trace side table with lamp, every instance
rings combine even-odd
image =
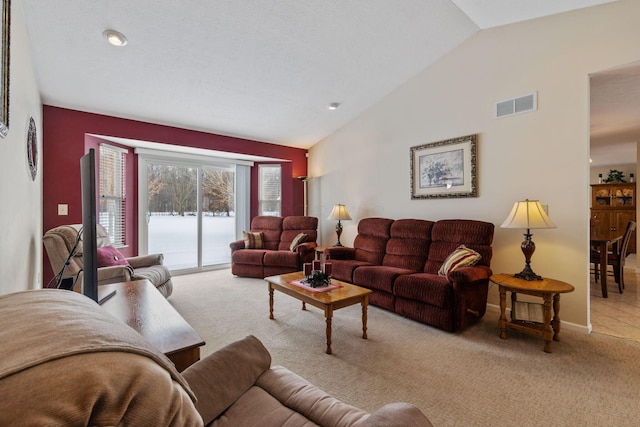
[[[531,268],[531,258],[535,250],[535,245],[531,237],[530,229],[541,229],[556,228],[538,200],[526,200],[515,203],[508,217],[502,224],[500,228],[519,228],[526,229],[525,239],[520,246],[525,257],[525,266],[521,272],[513,275],[507,274],[498,274],[490,276],[490,281],[499,286],[500,300],[500,314],[499,323],[501,339],[506,339],[506,329],[514,329],[534,335],[543,337],[545,342],[544,347],[544,352],[551,353],[551,340],[559,341],[560,323],[559,315],[560,305],[560,294],[574,291],[574,287],[567,283],[537,275]],[[539,297],[543,299],[543,304],[521,302],[517,301],[517,293]],[[511,291],[511,320],[507,322],[506,313],[506,291]]]

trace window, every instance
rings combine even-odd
[[[125,185],[126,181],[125,170],[127,150],[104,144],[100,144],[99,172],[99,181],[100,205],[98,222],[107,230],[110,238],[111,244],[117,247],[121,247],[126,245],[125,236],[125,208],[126,198]]]
[[[276,216],[281,216],[281,166],[278,164],[263,164],[259,166],[259,215]]]

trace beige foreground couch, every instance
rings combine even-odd
[[[412,405],[401,403],[387,405],[372,414],[338,401],[283,367],[271,366],[271,356],[257,338],[249,336],[222,349],[197,362],[180,374],[166,357],[150,346],[139,334],[104,311],[93,301],[75,292],[50,289],[27,291],[0,296],[0,402],[0,425],[129,426],[262,426],[431,426],[424,415]]]

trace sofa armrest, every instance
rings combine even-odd
[[[103,267],[97,269],[97,276],[99,285],[122,282],[131,280],[132,272],[131,267],[124,265],[119,265],[115,266]]]
[[[230,245],[229,244],[232,253],[236,250],[243,249],[245,248],[244,241],[245,240],[236,240],[238,241],[231,242]]]
[[[341,247],[330,247],[326,248],[324,252],[326,261],[331,259],[336,260],[351,260],[355,258],[355,248]]]
[[[296,251],[299,255],[300,261],[301,263],[310,262],[315,259],[315,249],[317,246],[317,242],[306,242],[299,245],[296,249]]]
[[[148,255],[137,256],[126,258],[129,263],[134,269],[152,266],[155,265],[163,265],[163,258],[164,258],[163,254],[150,254]]]
[[[489,267],[483,266],[472,266],[470,267],[463,267],[452,271],[449,275],[449,279],[453,284],[454,288],[477,282],[488,281],[493,271]]]
[[[407,403],[398,402],[385,405],[371,414],[368,418],[356,424],[357,427],[432,427],[432,423],[427,418],[417,407]]]
[[[250,335],[221,349],[190,366],[182,373],[198,400],[196,406],[206,425],[216,418],[244,394],[271,365],[271,357],[268,351],[256,337]]]

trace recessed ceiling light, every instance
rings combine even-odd
[[[125,46],[128,42],[127,38],[121,33],[117,31],[108,29],[110,30],[104,30],[103,34],[110,44],[114,46],[120,47]]]
[[[339,107],[340,103],[336,102],[334,102],[328,105],[328,109],[332,110],[336,110]]]

